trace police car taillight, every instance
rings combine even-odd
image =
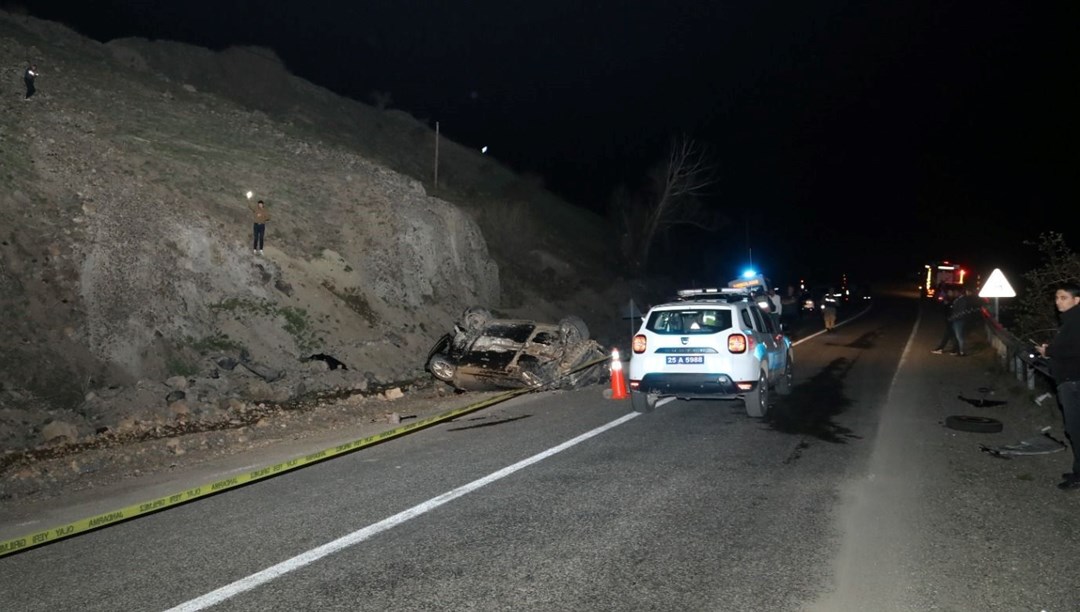
[[[635,336],[632,341],[632,351],[637,354],[645,353],[647,346],[647,341],[644,335],[639,334]]]
[[[753,340],[742,334],[732,334],[728,336],[728,349],[730,353],[737,354],[745,353],[750,347]]]

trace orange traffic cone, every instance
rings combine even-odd
[[[628,399],[627,387],[621,359],[617,349],[613,349],[612,354],[612,360],[610,368],[611,374],[611,391],[612,389],[611,399],[620,400]]]

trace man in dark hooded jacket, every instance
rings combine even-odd
[[[1061,324],[1055,337],[1049,344],[1044,344],[1037,347],[1038,352],[1049,360],[1051,372],[1057,386],[1057,396],[1062,409],[1065,433],[1069,440],[1073,456],[1072,471],[1064,474],[1062,482],[1057,485],[1061,490],[1073,490],[1080,489],[1080,451],[1077,446],[1080,442],[1080,307],[1080,285],[1070,282],[1062,285],[1055,291],[1055,306],[1060,314]]]

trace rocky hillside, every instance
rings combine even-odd
[[[101,44],[54,23],[0,13],[0,291],[0,451],[178,419],[213,419],[246,402],[286,402],[317,391],[376,387],[421,378],[427,350],[465,307],[480,303],[504,315],[552,319],[573,311],[607,342],[627,324],[614,316],[630,294],[618,277],[602,219],[568,205],[489,158],[444,140],[439,143],[439,186],[431,184],[436,137],[431,127],[398,110],[380,110],[343,98],[289,74],[270,50],[244,48],[211,51],[171,42],[128,39]],[[264,256],[252,254],[248,190],[266,201],[270,212]],[[24,100],[21,76],[28,60],[38,65],[37,95]],[[348,367],[331,370],[314,354],[330,355]]]

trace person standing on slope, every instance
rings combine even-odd
[[[270,220],[270,215],[265,205],[264,201],[260,199],[255,206],[249,206],[254,216],[253,219],[254,223],[253,234],[253,254],[262,255],[263,251],[265,232],[265,223]]]
[[[36,91],[34,83],[37,75],[36,66],[32,64],[29,64],[24,74],[24,81],[26,89],[25,99],[29,99]]]

